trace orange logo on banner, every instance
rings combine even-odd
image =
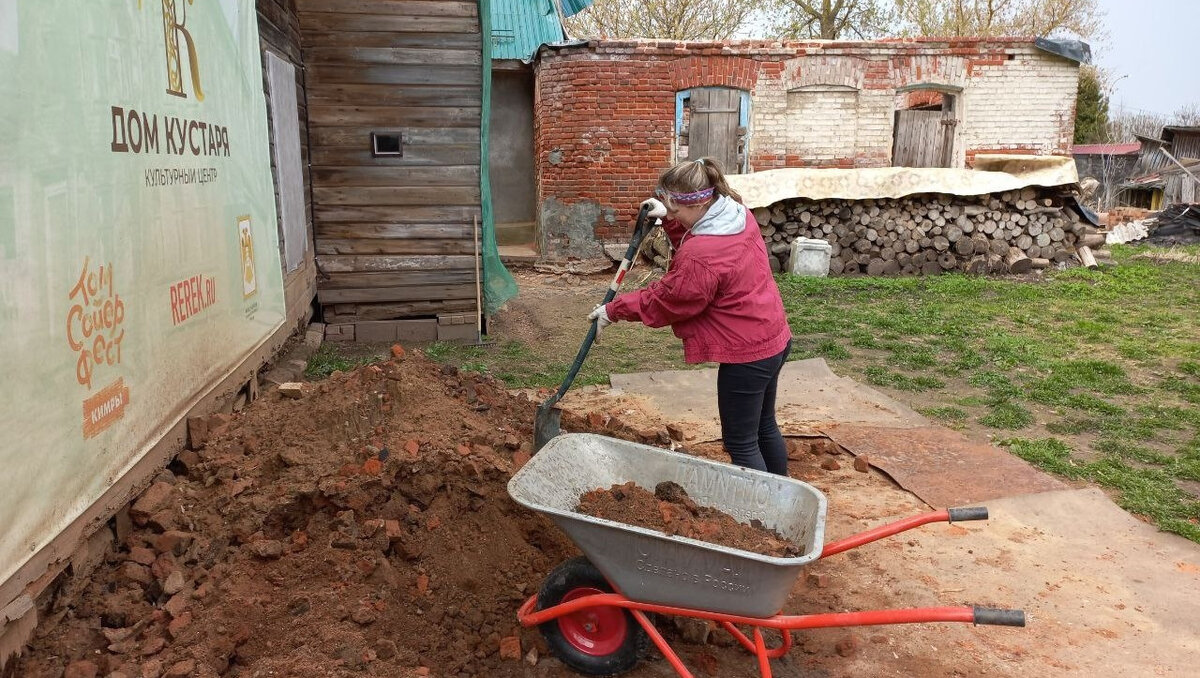
[[[98,434],[123,417],[126,406],[129,402],[129,389],[123,384],[123,378],[119,378],[114,382],[83,402],[83,432],[84,438],[90,438]]]
[[[73,304],[69,310],[66,319],[66,336],[69,347],[77,353],[76,372],[77,382],[91,389],[94,372],[98,366],[120,364],[122,356],[122,344],[125,334],[122,324],[125,317],[125,307],[120,295],[115,292],[113,267],[111,263],[93,270],[86,257],[80,275],[67,296]]]

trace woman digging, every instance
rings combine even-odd
[[[775,407],[778,376],[791,347],[791,334],[779,290],[772,276],[766,249],[756,220],[729,185],[715,161],[705,158],[678,164],[661,174],[654,197],[644,202],[651,216],[664,217],[662,225],[675,251],[668,271],[662,278],[643,289],[621,295],[606,305],[598,305],[589,316],[599,330],[616,321],[637,321],[651,327],[669,326],[683,342],[686,363],[718,362],[717,399],[724,447],[735,465],[787,476],[787,449],[776,422]]]

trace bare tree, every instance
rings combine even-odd
[[[1099,39],[1104,37],[1103,24],[1104,13],[1097,0],[895,0],[901,32],[911,35],[946,37],[965,36],[1043,36],[1062,33],[1069,33],[1087,39]]]
[[[1110,115],[1108,127],[1108,138],[1114,142],[1133,142],[1136,135],[1159,138],[1164,126],[1200,126],[1200,101],[1184,104],[1170,114],[1162,114],[1136,109],[1118,109],[1115,114]]]
[[[587,38],[658,38],[672,40],[722,40],[729,39],[744,28],[760,8],[761,0],[597,0],[590,7],[564,22],[570,35]]]
[[[866,38],[888,33],[891,26],[893,14],[890,4],[881,0],[778,0],[778,7],[771,23],[771,34],[784,39],[830,39]]]

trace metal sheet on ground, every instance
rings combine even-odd
[[[849,422],[901,428],[926,425],[928,421],[909,408],[874,390],[833,373],[822,358],[786,362],[780,376],[777,398],[777,418],[784,434],[810,435],[818,425],[834,422]],[[716,368],[610,375],[613,393],[635,393],[646,397],[668,418],[688,421],[698,440],[713,440],[721,438],[716,398]]]
[[[866,454],[870,464],[885,472],[901,486],[935,508],[955,507],[1001,497],[1065,489],[1065,484],[1005,451],[990,445],[973,442],[956,432],[941,427],[929,426],[901,428],[839,423],[819,427],[822,433],[857,456]]]

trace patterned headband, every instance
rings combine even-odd
[[[688,193],[678,193],[661,189],[658,191],[661,197],[664,195],[669,198],[672,203],[683,205],[694,205],[704,203],[713,196],[714,190],[713,186],[699,191]]]

